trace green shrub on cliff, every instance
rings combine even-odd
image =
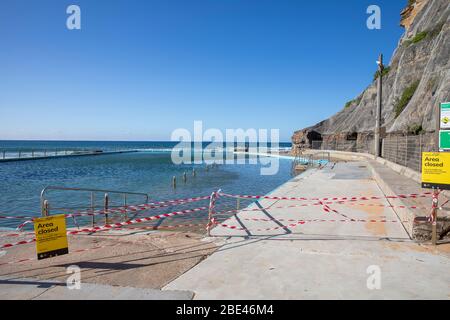
[[[428,31],[423,31],[418,33],[412,38],[404,41],[404,45],[407,47],[411,45],[411,44],[415,44],[421,41],[426,38],[429,33]]]
[[[382,76],[385,77],[389,72],[391,67],[389,66],[388,66],[384,68],[382,72]],[[374,81],[378,78],[380,73],[379,70],[377,70],[374,75],[374,77],[373,81]]]
[[[408,134],[413,135],[418,135],[423,133],[424,131],[422,126],[423,125],[415,123],[417,124],[413,124],[409,126],[408,125],[407,132]]]
[[[408,104],[414,95],[415,92],[420,82],[421,81],[415,81],[415,82],[405,89],[401,97],[394,107],[395,117],[396,118],[402,113],[404,109]]]
[[[355,99],[349,101],[345,104],[344,109],[348,108],[349,107],[354,103],[357,105],[359,105],[359,103],[360,103],[362,99],[362,95],[361,95]]]
[[[437,37],[440,33],[441,32],[444,25],[445,25],[445,21],[438,23],[434,28],[417,33],[413,38],[405,40],[402,44],[407,47],[411,45],[411,44],[415,44],[418,43],[427,37],[431,39]]]

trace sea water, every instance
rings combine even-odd
[[[101,189],[148,193],[151,202],[210,195],[214,191],[221,189],[225,193],[258,195],[265,194],[292,178],[291,159],[279,159],[279,170],[275,175],[261,176],[261,164],[225,164],[206,168],[206,164],[190,165],[176,165],[172,163],[170,150],[177,143],[169,142],[50,142],[26,141],[16,142],[0,142],[0,149],[5,148],[95,148],[103,150],[126,149],[135,149],[139,152],[106,155],[59,158],[0,163],[0,215],[15,216],[40,216],[40,191],[47,186],[54,186]],[[64,213],[70,213],[89,206],[91,194],[74,192],[53,192],[48,193],[51,210]],[[168,207],[153,212],[157,213],[167,212],[208,205],[207,201],[180,206]],[[186,221],[205,220],[205,211],[198,214],[188,215],[179,218]],[[20,221],[0,219],[0,227],[15,228]],[[121,206],[123,199],[111,195],[110,206]],[[129,196],[127,204],[136,204],[144,202],[143,198]],[[95,205],[101,208],[103,193],[95,193]],[[177,188],[172,187],[172,176],[177,176]],[[188,182],[184,183],[182,177],[185,171]],[[67,210],[53,210],[57,208],[67,208]],[[148,216],[154,213],[150,211],[144,214]],[[192,173],[193,168],[196,172],[195,178]],[[287,148],[289,144],[280,146]]]

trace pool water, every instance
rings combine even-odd
[[[279,159],[279,169],[276,175],[265,176],[260,174],[261,164],[224,164],[206,170],[206,165],[176,165],[172,163],[170,152],[156,152],[152,151],[95,156],[72,157],[0,163],[0,215],[13,216],[40,216],[40,191],[47,186],[56,186],[104,189],[149,193],[151,202],[209,195],[218,188],[227,193],[238,194],[266,194],[292,178],[291,167],[292,159]],[[48,195],[51,208],[57,206],[74,208],[89,206],[89,194],[70,192],[54,192]],[[154,212],[169,212],[173,209],[177,210],[208,205],[208,200],[200,203],[194,203],[182,206],[161,209]],[[0,219],[0,227],[15,228],[21,221]],[[120,205],[122,200],[111,198],[111,206]],[[185,220],[197,219],[195,214],[179,217]],[[177,189],[172,188],[172,176],[177,176]],[[142,198],[130,199],[129,203],[137,204],[142,202]],[[183,183],[182,176],[187,171],[187,183]],[[206,212],[203,212],[196,215],[204,220]],[[96,205],[101,206],[101,194],[97,199]],[[191,176],[193,167],[196,171],[196,177]]]

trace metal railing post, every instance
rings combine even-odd
[[[43,202],[42,211],[42,216],[44,217],[49,216],[50,209],[48,200],[44,200]]]
[[[438,189],[434,189],[433,192],[433,197],[432,214],[431,219],[432,217],[432,243],[433,245],[437,245],[437,215],[438,205],[439,191]]]
[[[91,192],[90,197],[92,218],[91,220],[92,222],[92,227],[95,227],[95,214],[94,216],[95,208],[95,197],[94,192]]]
[[[397,159],[398,157],[398,136],[396,136],[396,148],[395,159],[395,163],[398,163]]]
[[[408,135],[406,135],[405,138],[405,145],[406,143],[405,152],[405,167],[409,166],[408,165],[408,160],[407,162],[408,156]]]
[[[417,171],[421,172],[422,170],[422,135],[419,135],[419,170]]]
[[[207,232],[207,236],[210,237],[211,235],[211,229],[213,222],[213,217],[215,205],[217,194],[216,192],[213,192],[210,197],[210,200],[208,212],[208,217]]]
[[[126,210],[127,204],[127,194],[124,194],[124,206]],[[124,215],[126,220],[128,220],[128,215],[126,211],[125,210],[125,214]]]
[[[109,197],[108,193],[105,193],[104,198],[104,203],[105,219],[105,224],[108,224],[108,215],[107,213],[109,205]]]

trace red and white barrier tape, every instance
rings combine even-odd
[[[437,214],[436,216],[435,212],[438,208],[438,199],[440,192],[440,191],[435,192],[437,193],[433,193],[432,198],[432,207],[430,215],[429,215],[427,220],[434,225],[435,223],[436,225]]]
[[[408,208],[409,209],[417,209],[428,210],[424,207],[412,206],[398,206],[378,204],[357,203],[335,202],[324,202],[322,203],[309,203],[296,205],[280,206],[275,206],[259,208],[255,208],[237,209],[229,210],[218,213],[216,215],[220,214],[233,213],[242,212],[246,212],[265,211],[275,209],[283,209],[296,208],[312,206],[320,206],[324,204],[327,205],[331,204],[344,205],[358,206],[375,207],[397,208],[404,209]]]
[[[213,226],[214,222],[215,208],[217,199],[219,194],[221,190],[212,193],[210,197],[210,201],[208,211],[208,222],[206,226],[206,229],[209,236],[211,228]]]
[[[131,205],[108,209],[109,210],[102,210],[88,211],[78,212],[66,215],[66,217],[90,216],[97,215],[102,215],[106,214],[119,213],[123,214],[128,213],[166,207],[176,205],[180,205],[209,199],[209,196],[202,196],[204,197],[189,198],[185,199],[171,200],[158,202],[148,203],[150,204]]]
[[[33,219],[36,217],[28,216],[0,216],[0,219],[15,219],[19,220],[26,219]]]
[[[179,211],[164,214],[148,217],[139,218],[123,222],[108,224],[101,226],[90,228],[82,229],[73,231],[69,231],[66,233],[72,235],[80,233],[84,233],[86,232],[91,233],[96,232],[100,230],[110,229],[134,224],[166,218],[184,214],[189,213],[197,212],[208,209],[208,207],[199,207],[201,208],[190,209]]]
[[[199,224],[180,224],[176,225],[158,226],[138,227],[123,227],[125,226],[117,227],[116,227],[112,229],[132,230],[150,230],[169,229],[179,228],[188,227],[205,227],[205,223],[201,223]]]
[[[148,210],[176,205],[180,205],[199,201],[209,199],[209,196],[202,196],[204,197],[189,198],[185,199],[173,200],[159,202],[149,203],[151,204],[132,205],[115,208],[104,210],[85,211],[69,214],[65,214],[65,218],[71,218],[83,216],[93,216],[109,214],[120,213],[122,214]],[[35,217],[23,217],[26,218],[30,218],[30,219],[20,224],[15,230],[22,230],[27,224],[32,223]]]
[[[281,200],[304,201],[330,201],[328,200],[337,201],[362,201],[367,200],[386,199],[409,198],[415,198],[426,197],[432,194],[432,192],[426,192],[419,194],[408,194],[389,196],[369,196],[371,197],[364,196],[342,197],[332,197],[316,198],[294,197],[278,197],[274,196],[252,195],[235,195],[223,193],[219,193],[220,196],[236,198],[249,199],[260,199]]]
[[[349,219],[351,220],[345,219],[327,219],[329,220],[321,219],[274,219],[254,218],[244,218],[241,220],[252,221],[272,222],[276,221],[285,222],[295,222],[302,221],[310,223],[308,222],[359,222],[380,223],[397,223],[402,221],[396,220],[391,220],[383,219],[379,220],[373,219]],[[406,222],[408,221],[403,221]]]
[[[1,249],[14,247],[15,246],[27,244],[35,242],[37,240],[34,238],[32,239],[24,240],[14,243],[10,243],[1,245],[0,248]]]
[[[171,200],[158,202],[154,202],[147,204],[135,205],[123,206],[116,208],[111,208],[107,210],[88,210],[76,212],[69,214],[65,214],[66,219],[67,218],[83,216],[90,216],[107,214],[118,213],[125,213],[166,207],[174,205],[180,205],[209,199],[209,196],[204,196],[192,198]],[[4,216],[0,215],[0,219],[16,219],[20,220],[23,219],[32,220],[38,217],[28,216]]]
[[[245,227],[239,227],[217,222],[214,218],[213,220],[213,224],[216,225],[226,228],[235,230],[246,231],[270,231],[275,230],[289,228],[287,227],[293,228],[306,223],[305,221],[298,221],[295,223],[290,224],[285,226],[281,226],[270,228],[263,228],[253,229],[251,230]]]
[[[215,225],[234,230],[245,231],[270,231],[288,228],[298,227],[299,225],[303,225],[307,223],[322,222],[333,222],[331,223],[341,222],[348,223],[346,222],[367,223],[397,223],[401,221],[395,220],[378,220],[356,219],[349,220],[347,219],[343,219],[339,220],[333,219],[328,220],[322,219],[314,219],[298,220],[290,219],[286,220],[280,219],[278,220],[269,220],[272,221],[277,221],[296,222],[287,225],[270,228],[264,228],[250,229],[245,227],[241,227],[218,222],[214,220]],[[255,220],[253,219],[243,219],[246,220]],[[256,221],[262,221],[261,219]]]
[[[92,228],[88,228],[77,230],[67,232],[68,235],[73,235],[81,233],[93,233],[102,230],[110,229],[134,224],[166,218],[184,214],[202,211],[208,209],[208,207],[201,207],[193,209],[189,209],[168,213],[158,215],[149,217],[145,217],[131,220],[125,222],[110,224],[105,225]],[[0,249],[4,248],[8,248],[19,245],[30,243],[37,241],[34,239],[29,239],[31,240],[26,240],[15,243],[5,244],[0,247]]]
[[[11,237],[28,236],[34,236],[34,233],[32,232],[20,232],[18,233],[12,233],[0,234],[0,237]]]

